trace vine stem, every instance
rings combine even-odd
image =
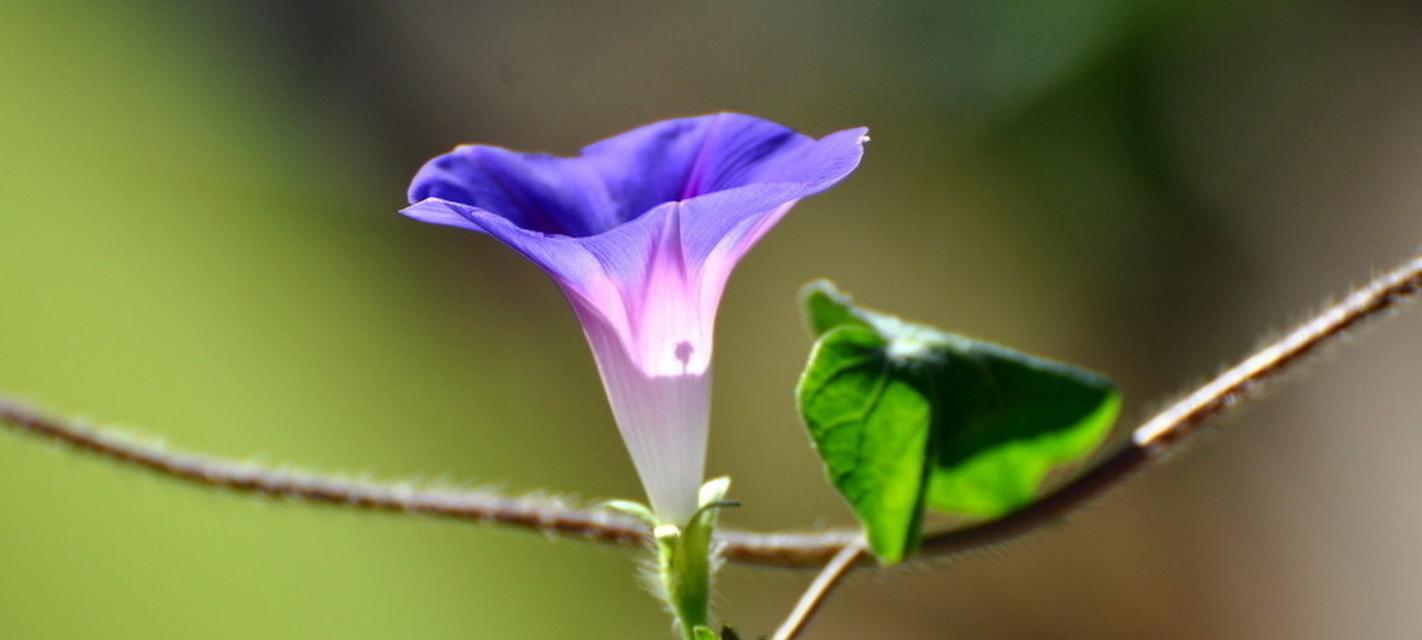
[[[812,617],[816,614],[833,590],[851,570],[855,564],[865,552],[864,544],[859,540],[844,546],[824,567],[799,600],[787,619],[776,631],[771,640],[794,640],[807,626]]]
[[[558,535],[629,546],[651,544],[645,525],[632,518],[606,511],[586,510],[543,498],[505,496],[494,492],[429,488],[410,484],[389,484],[295,471],[284,471],[233,460],[176,451],[117,432],[89,427],[74,421],[52,417],[19,402],[0,398],[0,424],[89,453],[199,485],[260,495],[371,510],[430,515],[460,520],[508,525]],[[1385,272],[1274,342],[1177,401],[1133,431],[1131,439],[1088,470],[1036,502],[998,519],[925,536],[916,559],[953,554],[1025,534],[1113,487],[1132,472],[1160,456],[1209,419],[1225,413],[1282,372],[1363,321],[1394,308],[1422,291],[1422,254],[1399,267]],[[813,567],[850,554],[846,549],[859,543],[858,532],[764,533],[728,530],[717,533],[723,555],[728,560],[768,566]],[[854,553],[843,570],[868,563],[863,553]]]

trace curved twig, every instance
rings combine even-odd
[[[783,624],[777,630],[771,640],[793,640],[799,636],[833,591],[849,573],[866,550],[862,541],[855,541],[843,547],[831,560],[809,586]]]
[[[634,519],[607,512],[579,509],[550,500],[504,496],[492,492],[432,489],[408,485],[379,483],[301,472],[288,472],[220,458],[170,451],[161,445],[51,417],[19,403],[0,399],[0,424],[85,451],[196,484],[266,496],[374,510],[433,515],[467,521],[503,524],[559,535],[630,546],[648,543],[646,527]],[[1306,356],[1363,321],[1395,307],[1422,290],[1422,255],[1381,275],[1281,338],[1181,399],[1134,431],[1130,442],[1081,475],[1032,504],[996,520],[926,536],[917,557],[948,555],[1021,535],[1100,494],[1186,436],[1205,421],[1229,411],[1252,392]],[[726,530],[719,533],[725,559],[770,566],[821,566],[858,540],[857,532],[766,533]]]

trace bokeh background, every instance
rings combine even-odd
[[[730,285],[720,321],[711,472],[736,478],[733,525],[762,528],[844,525],[852,521],[824,480],[793,410],[791,389],[809,345],[793,300],[800,283],[824,275],[878,307],[1110,373],[1128,394],[1124,428],[1322,302],[1422,245],[1422,13],[1415,3],[1341,0],[1230,2],[1100,0],[661,1],[271,2],[6,2],[0,5],[0,389],[63,413],[134,428],[186,448],[320,469],[475,483],[596,498],[639,496],[577,324],[552,284],[512,252],[478,235],[399,218],[407,179],[424,159],[466,140],[562,152],[638,124],[675,115],[738,109],[817,134],[867,124],[874,138],[860,172],[832,193],[803,203],[745,262]],[[855,577],[812,628],[809,638],[1422,638],[1422,467],[1422,315],[1414,310],[1326,358],[1182,455],[1052,530],[1002,548],[915,570]],[[10,434],[0,434],[0,638],[665,638],[669,623],[634,578],[636,554],[501,529],[254,501],[183,487]],[[745,632],[769,632],[788,610],[810,574],[730,567],[721,579],[720,612]]]

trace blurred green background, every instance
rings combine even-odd
[[[1107,372],[1125,388],[1127,425],[1332,295],[1422,244],[1422,14],[1408,2],[972,1],[267,2],[0,2],[0,389],[64,413],[131,427],[186,448],[314,468],[455,481],[598,498],[640,496],[581,335],[555,288],[514,253],[481,236],[399,218],[406,181],[423,160],[465,140],[565,152],[608,134],[664,117],[730,109],[772,118],[815,135],[866,124],[874,135],[862,170],[834,192],[804,203],[742,264],[720,316],[711,472],[736,478],[734,526],[777,528],[849,524],[851,518],[828,487],[793,410],[791,388],[809,346],[793,301],[801,282],[828,275],[868,304]],[[1265,399],[1208,443],[1073,517],[1070,525],[952,563],[852,579],[812,629],[809,638],[1394,638],[1422,636],[1422,506],[1413,487],[1422,479],[1422,317],[1414,310]],[[636,554],[514,531],[233,498],[182,486],[0,433],[0,638],[663,638],[670,623],[635,580]],[[745,631],[768,632],[789,609],[809,574],[730,567],[721,579],[720,612]]]

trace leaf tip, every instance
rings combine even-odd
[[[839,290],[833,282],[827,279],[821,278],[812,281],[801,287],[799,294],[799,299],[806,323],[812,335],[818,337],[839,326],[846,324],[865,324],[856,313],[851,296]]]

